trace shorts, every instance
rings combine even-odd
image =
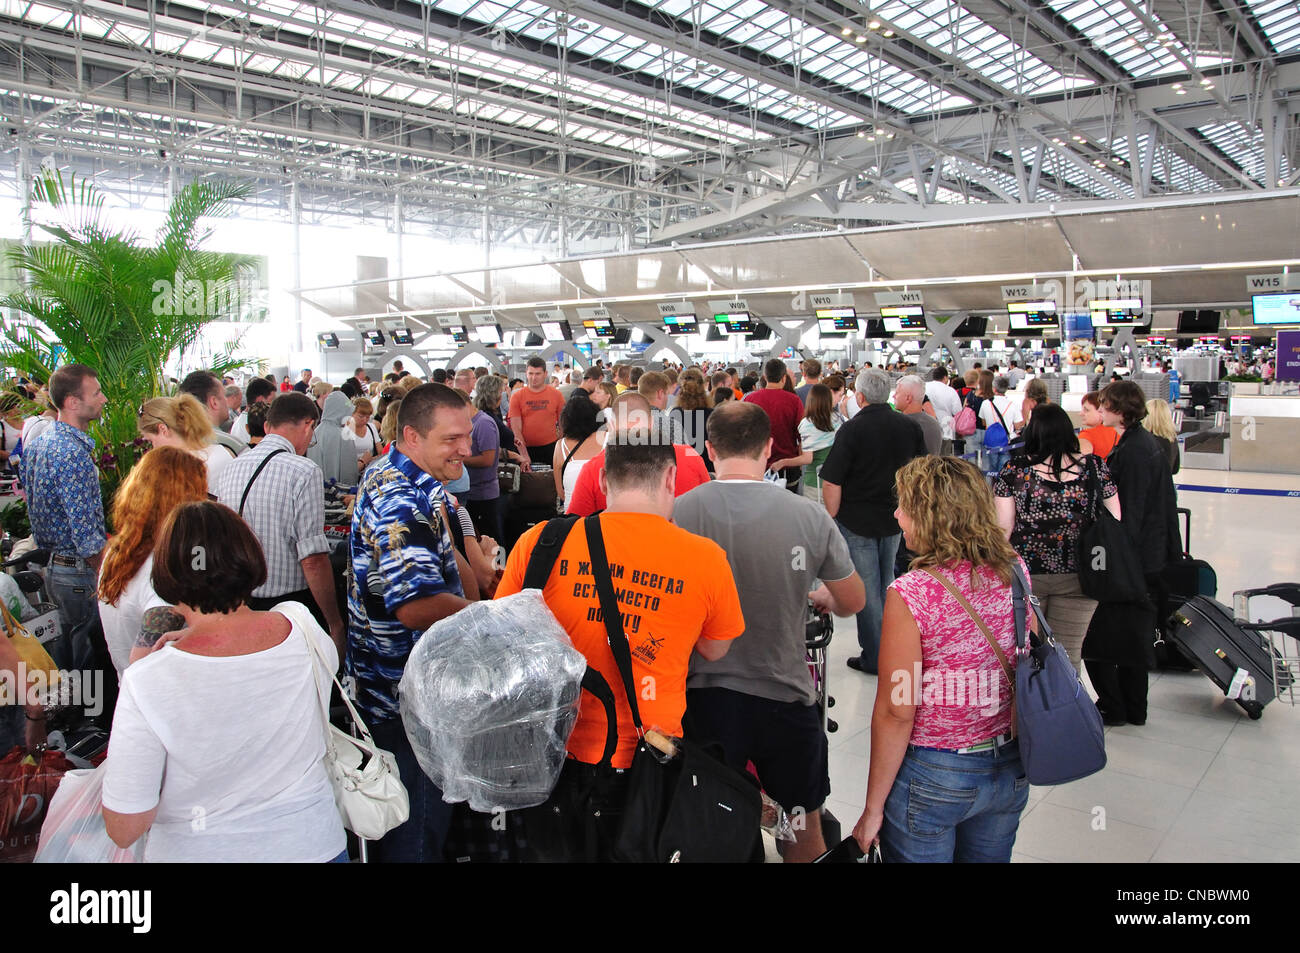
[[[820,809],[830,792],[827,737],[822,728],[818,706],[792,702],[779,702],[723,688],[688,688],[686,712],[683,721],[685,737],[697,744],[718,744],[723,748],[726,763],[742,772],[750,762],[754,765],[764,791],[789,812],[801,807],[805,813]]]

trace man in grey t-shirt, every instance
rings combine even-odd
[[[924,412],[923,406],[927,388],[925,383],[918,375],[907,375],[900,379],[896,387],[894,398],[894,407],[903,414],[907,415],[921,426],[927,453],[931,455],[940,455],[943,439],[942,427],[937,419]]]
[[[709,419],[707,448],[714,462],[717,480],[686,493],[675,502],[673,520],[680,528],[716,541],[724,548],[740,594],[746,629],[725,658],[713,663],[693,656],[687,683],[686,735],[696,741],[720,743],[730,764],[742,771],[748,761],[756,766],[765,790],[789,811],[802,807],[809,822],[786,853],[786,861],[809,861],[825,850],[818,813],[829,792],[827,745],[805,656],[805,625],[809,598],[822,610],[846,617],[865,607],[865,590],[841,533],[822,506],[762,479],[772,444],[769,415],[758,404],[730,401],[715,409]],[[825,583],[809,595],[816,578]]]

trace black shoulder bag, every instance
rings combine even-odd
[[[669,757],[648,742],[637,703],[638,691],[632,674],[631,655],[610,573],[599,517],[593,515],[584,519],[591,559],[591,566],[612,653],[617,664],[639,738],[629,775],[627,799],[614,848],[615,861],[634,863],[682,862],[743,862],[751,858],[761,822],[761,796],[757,786],[710,751],[683,739],[671,739],[676,752]]]
[[[1085,595],[1103,603],[1146,603],[1147,586],[1140,562],[1124,526],[1108,511],[1102,502],[1100,480],[1094,456],[1088,455],[1086,478],[1088,490],[1088,510],[1078,542],[1077,558],[1080,587]],[[1131,519],[1134,514],[1124,514]]]

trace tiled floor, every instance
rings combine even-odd
[[[1269,705],[1260,721],[1251,721],[1202,674],[1151,673],[1148,724],[1106,729],[1108,765],[1099,775],[1055,788],[1034,788],[1021,822],[1013,859],[1020,862],[1084,861],[1183,862],[1300,861],[1300,711],[1281,700]],[[1230,604],[1233,590],[1285,580],[1300,581],[1300,498],[1259,497],[1185,491],[1178,502],[1192,511],[1192,553],[1209,561],[1217,571],[1220,601]],[[844,662],[857,647],[852,619],[840,619],[831,649],[830,684],[839,731],[830,736],[831,809],[848,835],[860,815],[865,796],[870,741],[869,726],[877,679],[850,671]],[[1185,470],[1175,478],[1179,484],[1300,489],[1300,477]],[[1255,618],[1285,615],[1285,603],[1260,599]]]

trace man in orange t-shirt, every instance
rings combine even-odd
[[[515,434],[518,452],[529,457],[532,463],[551,465],[558,434],[558,425],[565,400],[559,390],[547,383],[546,362],[540,356],[529,359],[526,370],[527,385],[511,394],[508,413],[510,427]]]
[[[597,519],[602,530],[612,582],[620,604],[642,725],[679,738],[686,705],[685,685],[692,653],[712,661],[722,658],[745,627],[738,592],[725,552],[717,543],[675,527],[671,522],[676,471],[672,447],[648,439],[648,430],[611,434],[599,480],[610,505]],[[591,667],[601,673],[614,695],[619,732],[611,769],[630,768],[638,740],[624,684],[608,642],[583,521],[577,521],[565,539],[543,593],[545,601]],[[604,708],[593,698],[583,693],[577,722],[568,741],[568,760],[550,800],[538,810],[547,815],[546,805],[597,804],[597,844],[587,841],[584,816],[549,849],[546,843],[535,845],[545,859],[585,859],[607,859],[626,794],[626,776],[600,764],[609,730]],[[544,523],[527,531],[511,552],[495,597],[518,593]]]
[[[605,455],[603,450],[583,466],[565,509],[568,515],[587,516],[607,509],[607,501],[598,478],[605,461]],[[640,430],[644,429],[658,433],[661,442],[666,445],[672,440],[668,428],[652,417],[651,405],[645,396],[635,391],[630,391],[619,396],[611,406],[614,414],[615,429],[622,431]],[[675,495],[680,496],[700,485],[710,482],[710,476],[703,459],[695,449],[684,444],[674,444],[675,466]]]

